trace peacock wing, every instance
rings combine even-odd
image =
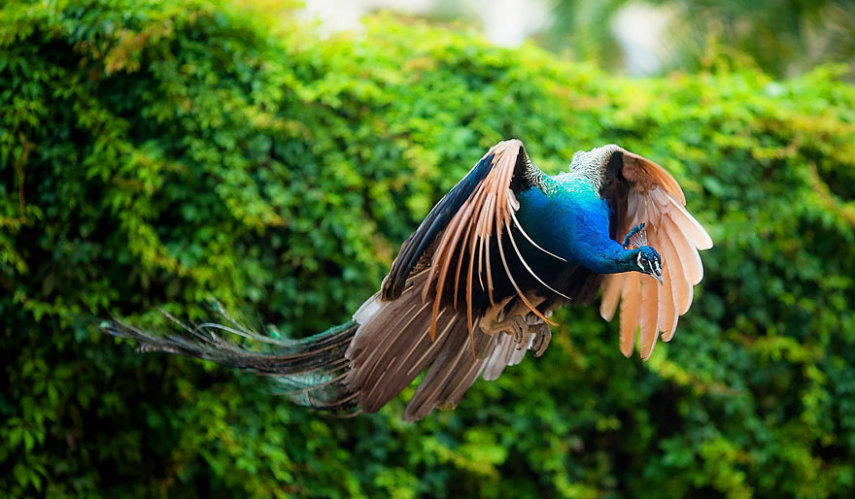
[[[422,299],[433,301],[432,313],[435,318],[445,302],[457,303],[459,289],[464,289],[468,331],[471,338],[473,321],[472,313],[473,293],[486,293],[490,302],[494,304],[493,283],[496,272],[501,272],[512,284],[519,298],[532,312],[543,320],[548,321],[535,306],[530,303],[526,294],[517,284],[510,270],[504,244],[498,243],[504,238],[509,238],[514,248],[512,227],[520,227],[513,221],[519,205],[514,193],[531,186],[532,179],[541,173],[529,160],[521,140],[511,139],[494,145],[458,184],[454,187],[435,205],[415,232],[403,245],[381,287],[382,300],[393,300],[400,296],[409,277],[417,272],[427,268],[428,274],[423,286]],[[492,262],[490,258],[491,243],[499,248],[500,262]],[[431,336],[435,338],[437,325],[435,319],[431,323]],[[445,288],[453,275],[454,290]],[[443,293],[454,293],[451,301]]]
[[[614,154],[622,154],[622,161],[610,163],[619,165],[616,171],[606,172],[602,189],[614,209],[615,220],[613,236],[617,241],[633,227],[644,223],[649,245],[659,252],[663,260],[663,284],[659,285],[652,277],[632,272],[607,275],[602,282],[603,296],[600,308],[600,315],[608,321],[612,320],[620,301],[620,350],[628,358],[634,349],[636,335],[640,332],[640,355],[645,361],[651,354],[661,331],[663,341],[670,341],[674,334],[679,316],[688,312],[693,296],[693,286],[703,279],[703,269],[698,251],[711,248],[713,243],[707,232],[685,208],[686,199],[677,181],[662,167],[638,155],[619,149]]]
[[[493,282],[500,278],[511,282],[519,300],[532,314],[549,321],[531,301],[532,294],[516,284],[510,269],[526,262],[515,260],[510,248],[518,252],[512,228],[524,233],[515,221],[515,212],[519,207],[515,193],[531,187],[541,173],[529,160],[521,140],[508,140],[495,145],[475,165],[431,210],[417,229],[402,246],[378,293],[363,305],[354,318],[360,326],[346,355],[352,364],[346,383],[358,393],[360,408],[369,412],[377,410],[427,368],[427,373],[408,406],[404,419],[418,419],[437,407],[455,404],[480,374],[492,380],[501,372],[499,365],[518,363],[523,354],[509,344],[512,337],[503,333],[488,335],[478,328],[479,317],[473,317],[473,297],[493,303],[508,297],[493,297]],[[530,346],[531,339],[527,338],[522,348]]]

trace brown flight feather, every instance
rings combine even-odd
[[[442,295],[452,262],[457,259],[454,274],[455,289],[454,302],[456,307],[463,260],[468,256],[469,262],[466,271],[466,281],[465,298],[468,336],[474,352],[474,320],[472,314],[472,285],[477,258],[479,279],[482,269],[486,268],[488,294],[491,304],[494,302],[491,264],[489,254],[489,245],[492,238],[497,242],[503,267],[519,298],[531,312],[546,322],[554,324],[529,302],[511,274],[500,238],[505,234],[512,239],[512,210],[518,208],[518,203],[510,187],[523,143],[515,139],[502,142],[491,148],[483,157],[493,156],[491,170],[475,189],[438,237],[439,241],[431,260],[431,265],[422,293],[423,301],[433,295],[432,319],[430,325],[430,337],[436,339],[436,317],[441,307]]]
[[[698,251],[712,247],[712,241],[706,231],[685,209],[685,197],[677,181],[662,167],[640,156],[624,151],[621,174],[631,186],[625,200],[614,200],[619,203],[625,203],[626,209],[617,221],[618,234],[622,235],[644,221],[649,245],[658,251],[663,259],[663,285],[658,285],[653,278],[633,272],[607,275],[602,283],[603,297],[600,308],[601,316],[608,321],[613,318],[619,302],[621,307],[620,328],[620,350],[626,356],[631,355],[635,344],[636,332],[640,329],[641,336],[640,353],[643,360],[650,357],[660,331],[665,342],[673,337],[679,317],[687,311],[692,302],[693,286],[702,280],[703,270]]]

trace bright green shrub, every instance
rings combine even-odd
[[[782,84],[755,72],[724,70],[652,80],[618,80],[589,66],[564,64],[532,46],[513,51],[491,47],[476,37],[388,19],[372,19],[367,35],[320,41],[305,27],[265,25],[260,14],[209,1],[35,2],[6,2],[0,11],[0,352],[6,381],[0,395],[0,490],[15,496],[146,495],[289,496],[678,496],[701,493],[737,496],[842,496],[855,485],[855,225],[855,91],[828,68]],[[717,247],[703,254],[707,275],[672,344],[659,346],[648,364],[618,353],[616,325],[601,322],[592,306],[565,312],[547,355],[509,370],[495,383],[477,382],[455,412],[441,412],[416,425],[400,423],[400,400],[378,414],[343,420],[321,417],[274,397],[260,380],[195,361],[135,353],[131,346],[96,332],[97,320],[117,314],[135,322],[157,321],[156,306],[192,319],[204,316],[204,301],[213,296],[288,335],[305,335],[344,320],[376,289],[398,246],[432,205],[495,141],[521,137],[542,168],[557,172],[576,151],[613,141],[660,162],[682,181],[692,211],[709,228]]]

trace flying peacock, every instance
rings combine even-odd
[[[550,343],[551,312],[561,305],[589,303],[602,288],[600,315],[610,321],[620,305],[620,350],[630,357],[640,331],[639,349],[642,359],[648,359],[661,332],[664,342],[672,339],[679,317],[687,312],[693,299],[693,286],[702,280],[703,270],[698,250],[712,248],[711,237],[685,208],[686,199],[678,183],[665,169],[613,144],[574,154],[568,172],[549,177],[531,162],[521,141],[509,139],[492,147],[457,185],[434,206],[415,232],[404,242],[378,292],[363,303],[349,322],[305,339],[289,340],[251,332],[224,313],[225,322],[182,326],[177,333],[154,334],[114,320],[103,326],[111,334],[136,340],[143,351],[162,351],[201,358],[275,377],[291,399],[300,404],[340,414],[377,411],[422,373],[426,372],[404,412],[404,420],[419,420],[437,407],[454,406],[479,376],[494,381],[508,365],[518,364],[529,349],[539,357]]]

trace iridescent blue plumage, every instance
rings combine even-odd
[[[541,246],[571,262],[578,262],[588,269],[600,274],[608,274],[632,270],[637,251],[627,250],[609,236],[613,215],[605,200],[601,198],[590,181],[582,176],[565,178],[543,177],[543,187],[533,187],[517,194],[520,206],[517,216],[520,223]]]

